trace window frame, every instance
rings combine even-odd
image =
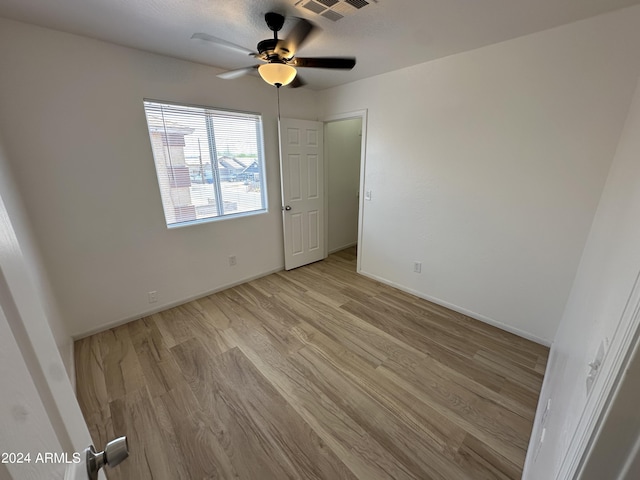
[[[263,113],[188,103],[145,98],[143,100],[143,109],[147,134],[150,144],[157,185],[160,194],[165,224],[168,229],[182,228],[197,225],[265,214],[269,213],[268,190],[266,171],[266,161],[264,141]],[[147,104],[153,104],[154,107],[165,106],[169,107],[202,109],[206,122],[210,121],[207,112],[223,115],[227,114],[254,117],[256,121],[256,139],[257,157],[260,180],[260,192],[262,208],[254,210],[234,213],[218,214],[214,216],[172,223],[168,223],[163,190],[154,151],[147,111]],[[221,181],[217,162],[210,161],[213,180],[212,187],[215,191],[216,198],[224,199],[221,192]],[[216,139],[207,134],[210,151],[210,160],[213,160],[213,156],[217,157]]]

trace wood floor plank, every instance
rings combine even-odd
[[[220,379],[220,398],[228,405],[233,405],[235,416],[242,419],[246,425],[250,425],[255,428],[261,438],[260,449],[266,452],[270,459],[279,463],[289,478],[320,479],[351,479],[355,477],[265,378],[238,349],[234,349],[215,359],[213,370],[216,379]]]
[[[503,376],[507,379],[511,379],[528,388],[533,392],[539,391],[542,385],[543,375],[534,370],[523,367],[516,362],[505,362],[503,357],[493,352],[482,349],[477,352],[473,359],[480,365]]]
[[[84,414],[90,434],[95,446],[103,446],[116,437],[114,432],[110,409],[108,403],[99,411],[88,414]]]
[[[381,342],[376,341],[375,337],[380,337],[378,329],[373,328],[368,324],[355,317],[345,319],[344,313],[327,303],[320,301],[312,295],[304,295],[296,298],[286,293],[277,294],[277,298],[283,302],[294,307],[303,323],[310,325],[334,339],[373,365],[379,365],[389,356],[380,346]]]
[[[287,293],[296,296],[302,294],[309,290],[305,286],[292,281],[287,275],[288,272],[279,272],[268,276],[260,278],[251,282],[258,289],[268,294],[274,295],[280,293]]]
[[[199,338],[205,347],[212,356],[216,356],[227,351],[233,347],[225,339],[220,332],[229,327],[229,320],[207,296],[203,298],[189,303],[183,306],[185,311],[190,317],[189,328],[193,334],[193,338]]]
[[[381,300],[391,302],[400,308],[406,309],[427,317],[442,319],[447,324],[454,324],[462,326],[475,334],[479,340],[488,340],[492,342],[500,342],[501,346],[516,349],[540,357],[547,358],[548,348],[486,323],[478,321],[468,316],[439,305],[421,299],[415,296],[397,289],[387,289],[376,296]]]
[[[420,317],[391,306],[375,297],[367,296],[353,288],[347,287],[349,295],[352,301],[342,307],[348,310],[350,308],[368,312],[375,312],[375,317],[410,332],[415,336],[422,338],[428,338],[430,342],[435,343],[445,348],[471,358],[477,352],[478,348],[474,343],[469,341],[468,336],[454,325],[444,326],[432,321],[429,317]],[[355,302],[360,305],[355,306]]]
[[[535,368],[534,368],[536,372],[541,374],[544,375],[546,371],[547,363],[548,359],[547,355],[539,355],[536,364]]]
[[[292,310],[290,306],[285,303],[274,301],[273,296],[266,296],[249,284],[240,286],[233,288],[233,293],[237,293],[240,297],[234,297],[234,301],[240,303],[257,318],[261,320],[263,328],[273,336],[279,338],[283,343],[287,345],[290,351],[294,351],[301,347],[295,338],[290,333],[290,329],[299,324],[299,313]]]
[[[340,305],[349,301],[349,297],[343,294],[342,289],[342,285],[326,281],[326,278],[309,268],[305,269],[297,269],[287,272],[287,277],[292,281],[306,288],[317,292],[333,300],[336,304]]]
[[[160,417],[166,420],[158,422],[167,426],[163,430],[176,451],[181,451],[184,466],[191,478],[215,479],[236,478],[237,473],[224,449],[220,443],[213,427],[212,419],[202,411],[198,402],[189,386],[185,383],[167,392],[153,400]]]
[[[337,261],[334,259],[329,259],[325,262],[320,262],[310,265],[307,273],[316,277],[318,281],[326,282],[327,278],[331,279],[330,285],[337,289],[349,298],[354,299],[364,296],[369,297],[374,297],[388,288],[382,284],[357,274],[350,263]]]
[[[508,402],[513,401],[522,406],[525,412],[517,411],[520,415],[533,421],[537,404],[539,392],[532,390],[531,389],[511,380],[507,379],[501,389],[499,394],[501,399]]]
[[[218,479],[416,480],[503,479],[516,480],[520,477],[549,349],[355,273],[356,248],[349,248],[314,264],[287,272],[279,272],[77,341],[75,347],[78,399],[97,448],[116,436],[128,435],[132,456],[120,466],[106,471],[109,480]]]
[[[272,347],[266,338],[260,338],[260,334],[244,332],[236,333],[235,328],[224,332],[231,336],[242,351],[300,415],[359,479],[395,479],[399,480],[418,479],[407,468],[380,445],[355,421],[342,410],[297,368]]]
[[[471,378],[496,391],[501,389],[505,380],[503,376],[474,363],[471,352],[458,351],[451,346],[443,345],[431,339],[428,333],[420,329],[416,329],[410,324],[400,319],[385,316],[375,310],[357,302],[351,301],[342,306],[343,309],[395,337],[410,346],[425,353],[439,362],[459,371],[464,372]]]
[[[453,369],[448,366],[436,361],[431,357],[425,357],[422,361],[409,364],[403,364],[394,359],[395,363],[406,369],[413,371],[417,368],[419,363],[422,369],[433,372],[442,378],[444,378],[462,388],[479,397],[487,400],[516,415],[528,420],[533,421],[533,416],[538,395],[534,392],[527,390],[517,397],[513,395],[505,395],[505,386],[509,384],[509,380],[505,380],[503,385],[499,392],[493,390],[487,387],[470,377],[466,371],[461,372]]]
[[[511,362],[516,361],[525,366],[533,368],[539,360],[539,355],[526,346],[519,337],[494,327],[472,319],[462,314],[458,314],[426,302],[419,304],[407,301],[406,293],[397,291],[390,292],[386,291],[376,295],[376,299],[394,309],[411,317],[420,324],[428,325],[451,334],[458,336],[478,348],[483,348],[498,352],[503,352]]]
[[[100,335],[94,335],[76,341],[75,346],[75,366],[77,378],[82,379],[82,383],[77,383],[76,388],[76,392],[82,411],[85,416],[102,412],[109,400],[104,374],[104,370],[100,346]]]
[[[127,394],[146,387],[143,371],[136,354],[126,324],[107,331],[100,335],[100,348],[106,389],[109,401],[124,397]]]
[[[186,384],[190,386],[195,398],[198,402],[199,407],[206,415],[211,405],[208,400],[212,388],[210,367],[210,363],[213,357],[209,355],[201,340],[197,338],[193,338],[171,348],[171,353],[174,357],[182,373],[183,378]]]
[[[528,432],[523,434],[521,426],[523,419],[511,413],[511,418],[517,420],[517,426],[498,422],[497,419],[483,413],[483,409],[479,407],[475,401],[466,399],[461,395],[461,390],[443,379],[433,378],[427,381],[428,389],[423,388],[424,380],[413,372],[409,372],[403,368],[394,368],[393,361],[378,368],[381,374],[400,387],[408,391],[435,410],[455,423],[466,431],[474,434],[515,463],[520,464],[524,463],[525,451],[528,440]]]
[[[435,448],[425,442],[425,438],[394,417],[391,406],[382,404],[358,385],[348,380],[325,362],[318,362],[317,353],[305,348],[300,350],[293,360],[318,387],[330,399],[351,418],[357,422],[367,433],[390,453],[417,478],[424,479],[470,478],[459,472],[458,476],[451,476],[452,465],[450,470],[442,468],[446,460],[434,453]],[[439,464],[435,460],[440,460]]]
[[[271,344],[285,354],[296,351],[302,346],[296,338],[289,331],[284,325],[278,323],[271,313],[262,317],[259,310],[244,301],[242,296],[232,289],[218,293],[215,297],[216,302],[222,311],[227,315],[231,322],[232,328],[240,329],[246,331],[246,326],[250,325],[257,331],[264,332],[267,336]]]
[[[209,297],[204,297],[191,302],[184,306],[190,306],[200,314],[205,321],[204,323],[210,327],[214,328],[217,330],[223,330],[229,327],[229,319],[220,310],[215,303],[210,300]]]
[[[159,314],[155,314],[151,316],[162,334],[166,345],[170,348],[187,340],[193,337],[195,333],[192,328],[192,317],[187,304],[169,309]]]
[[[419,402],[411,393],[387,382],[382,381],[377,369],[362,360],[319,332],[307,335],[308,344],[297,354],[307,360],[307,369],[314,365],[326,366],[325,372],[334,377],[328,384],[333,390],[341,393],[334,402],[344,402],[343,396],[358,405],[355,410],[345,409],[353,419],[358,415],[358,423],[367,426],[378,441],[392,442],[388,449],[403,457],[411,457],[421,466],[420,478],[465,478],[465,474],[445,459],[453,456],[465,436],[465,432],[436,411]],[[365,414],[369,418],[361,418],[361,413]],[[375,412],[381,413],[376,418]]]
[[[146,385],[152,397],[158,396],[167,392],[180,382],[181,375],[173,357],[171,356],[162,336],[151,316],[127,324],[131,341],[144,375]]]
[[[218,443],[225,446],[225,452],[234,468],[242,478],[354,478],[348,470],[313,431],[236,347],[212,359],[208,358],[203,348],[196,346],[183,344],[173,348],[183,369],[188,370],[189,378],[193,377],[193,363],[198,365],[196,381],[191,382],[196,397],[217,436]]]
[[[169,443],[158,422],[157,414],[146,389],[142,388],[130,392],[125,395],[114,400],[109,403],[114,432],[116,436],[126,435],[129,443],[129,458],[116,468],[106,471],[110,479],[171,480],[178,478],[188,478],[188,474],[184,469],[184,462],[179,453]]]
[[[474,480],[507,480],[521,477],[521,469],[513,462],[496,452],[481,441],[469,433],[465,438],[458,452],[457,460],[461,465],[474,472]]]

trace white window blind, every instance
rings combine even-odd
[[[144,105],[155,164],[167,226],[174,227],[225,217],[266,211],[266,198],[264,174],[263,138],[261,116],[257,114],[218,110],[205,107],[172,104],[145,100]]]

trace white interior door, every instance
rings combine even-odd
[[[68,378],[39,298],[39,293],[31,282],[28,272],[27,264],[3,199],[5,192],[0,182],[0,384],[2,389],[0,398],[0,480],[36,479],[55,479],[84,480],[88,478],[81,453],[91,442],[90,435]]]
[[[324,210],[323,123],[311,121],[282,118],[279,125],[280,143],[281,177],[283,209],[283,218],[285,261],[285,269],[290,270],[323,259],[325,255]]]

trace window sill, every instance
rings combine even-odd
[[[243,212],[235,214],[229,214],[221,216],[205,218],[186,222],[183,222],[167,225],[167,228],[172,230],[190,226],[217,222],[234,219],[247,217],[260,215],[269,213],[267,209],[264,209],[247,212]]]

